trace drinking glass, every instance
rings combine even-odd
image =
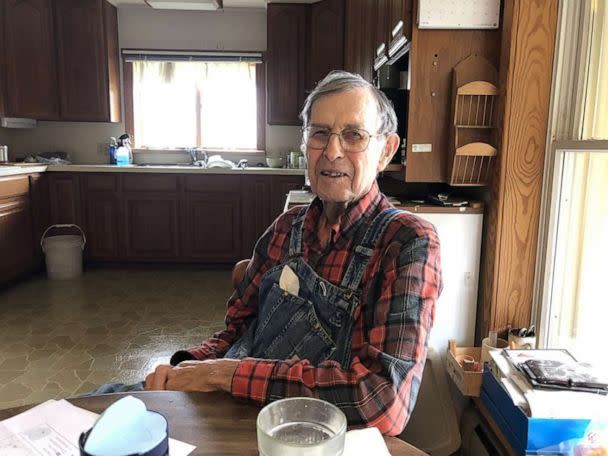
[[[303,398],[286,398],[269,404],[260,411],[257,418],[257,429],[258,449],[261,456],[342,456],[347,423],[346,418],[342,411],[331,403],[319,399]]]

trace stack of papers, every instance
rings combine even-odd
[[[608,396],[594,393],[563,390],[553,390],[533,388],[524,375],[514,365],[518,350],[490,351],[492,358],[489,364],[491,372],[500,382],[511,398],[514,404],[521,408],[527,416],[537,418],[589,419],[598,418],[608,418]],[[564,355],[560,350],[546,350],[546,356],[551,359],[562,359]],[[513,353],[507,356],[506,352]]]
[[[90,429],[98,418],[97,414],[75,406],[65,400],[50,400],[18,415],[0,422],[0,456],[36,456],[43,455],[66,456],[79,456],[78,441],[81,433]],[[169,438],[170,456],[186,456],[194,450],[195,446]]]

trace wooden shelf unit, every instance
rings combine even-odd
[[[495,158],[498,153],[496,146],[496,110],[498,91],[496,84],[497,74],[496,70],[487,60],[473,55],[462,61],[454,68],[452,110],[453,126],[451,134],[451,146],[452,154],[449,171],[449,184],[455,186],[480,186],[487,185],[491,176]]]

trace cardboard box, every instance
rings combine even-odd
[[[487,369],[483,374],[483,379],[480,398],[496,423],[503,433],[517,455],[536,454],[538,450],[555,445],[571,439],[582,438],[591,420],[587,419],[561,419],[528,417],[519,407],[515,406],[510,396],[491,372]]]
[[[450,341],[446,362],[446,368],[450,377],[464,396],[470,396],[479,397],[482,380],[482,371],[465,371],[457,359],[460,355],[466,355],[471,356],[476,362],[481,363],[481,347],[457,347],[455,341]]]

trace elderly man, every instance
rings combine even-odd
[[[312,190],[317,196],[309,206],[295,208],[280,216],[259,239],[244,278],[229,301],[225,328],[197,347],[175,353],[171,360],[172,366],[162,365],[146,377],[145,388],[154,390],[211,391],[220,390],[260,404],[288,396],[313,396],[332,402],[343,410],[351,426],[374,426],[387,435],[397,435],[404,429],[415,403],[426,357],[426,346],[433,321],[435,304],[441,289],[439,241],[432,225],[411,214],[396,210],[379,191],[375,178],[389,163],[399,144],[394,111],[386,96],[359,76],[344,72],[331,72],[308,96],[301,115],[304,124],[302,145],[306,152]]]

